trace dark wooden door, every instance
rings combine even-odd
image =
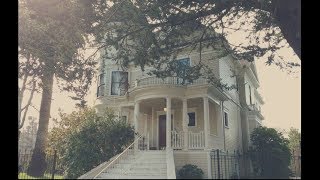
[[[162,149],[164,147],[166,147],[166,115],[159,115],[159,148]]]

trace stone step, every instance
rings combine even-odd
[[[160,164],[161,163],[157,164],[151,164],[153,165],[147,164],[142,164],[144,163],[138,164],[133,164],[129,163],[125,164],[121,163],[123,164],[119,164],[115,165],[115,168],[130,168],[134,167],[141,168],[145,168],[160,169],[166,169],[166,165],[167,167],[166,163]]]
[[[138,152],[129,156],[125,159],[121,160],[118,164],[116,164],[114,168],[106,170],[106,171],[100,174],[98,178],[109,179],[166,179],[167,177],[166,151],[138,151]]]
[[[164,159],[134,159],[130,160],[122,161],[116,164],[144,164],[142,163],[149,164],[166,164],[166,160]]]
[[[150,176],[149,175],[145,176],[135,176],[121,175],[111,176],[113,175],[109,175],[107,176],[103,176],[96,178],[99,179],[167,179],[167,176],[166,175]]]
[[[118,168],[114,169],[111,169],[106,172],[103,173],[110,174],[125,174],[123,173],[132,174],[150,174],[148,175],[152,174],[154,175],[161,174],[166,174],[167,172],[167,170],[165,169],[152,169],[148,168],[150,169],[144,168],[146,169],[142,168],[131,168],[123,169]]]
[[[167,173],[153,173],[137,172],[123,172],[121,173],[101,173],[99,177],[110,177],[125,176],[133,177],[140,176],[167,176]]]

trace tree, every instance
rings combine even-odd
[[[37,132],[37,125],[38,125],[35,121],[35,119],[31,117],[32,118],[29,122],[28,126],[26,126],[24,130],[22,130],[21,134],[21,138],[19,138],[19,150],[32,149],[33,149],[35,141],[35,136]]]
[[[249,151],[252,159],[254,170],[257,176],[265,178],[289,178],[290,172],[291,172],[289,168],[291,157],[291,153],[288,144],[289,144],[288,140],[283,137],[282,133],[278,132],[272,128],[263,127],[259,127],[254,129],[251,135],[252,146]]]
[[[18,76],[22,81],[21,86],[19,83],[18,94],[18,132],[19,130],[18,137],[19,140],[20,136],[20,130],[23,128],[25,120],[26,120],[27,113],[30,106],[33,107],[31,103],[35,92],[37,91],[36,86],[37,81],[36,77],[30,73],[31,70],[30,65],[29,67],[24,69],[19,67],[19,71]],[[26,91],[27,93],[29,89],[30,93],[30,94],[26,104],[22,107],[23,98],[26,96]],[[27,56],[26,60],[27,62],[30,60],[30,56],[28,53]],[[32,76],[30,80],[29,76],[31,75]]]
[[[19,37],[19,72],[25,72],[18,77],[30,77],[38,79],[37,83],[32,86],[40,87],[42,94],[39,116],[39,124],[35,146],[30,164],[28,170],[28,174],[35,177],[41,177],[46,169],[45,152],[50,114],[50,110],[52,99],[52,90],[54,78],[56,78],[62,91],[73,91],[75,94],[74,100],[82,100],[87,91],[93,76],[95,62],[91,59],[84,59],[81,49],[83,50],[87,39],[87,35],[90,30],[92,22],[89,22],[90,18],[91,6],[86,6],[86,1],[67,1],[51,0],[47,1],[35,0],[19,0],[19,25],[18,29]]]
[[[297,149],[298,148],[300,148],[301,136],[300,131],[299,133],[298,129],[294,128],[290,128],[290,130],[288,134],[289,140],[289,147],[291,151],[293,151]]]
[[[221,57],[231,53],[236,59],[251,61],[258,57],[267,56],[266,64],[274,64],[282,68],[289,69],[300,65],[297,63],[288,61],[277,54],[277,50],[288,45],[285,41],[284,36],[289,37],[288,33],[282,33],[281,30],[286,32],[301,28],[297,25],[289,30],[282,28],[284,12],[289,12],[282,3],[276,3],[279,1],[249,0],[229,0],[223,1],[219,0],[189,1],[178,0],[172,1],[162,1],[140,0],[136,1],[124,0],[112,0],[113,4],[109,6],[106,10],[99,12],[97,24],[93,33],[98,43],[107,51],[113,48],[118,51],[106,54],[106,57],[115,61],[124,69],[128,68],[128,65],[132,63],[136,66],[141,67],[143,72],[145,66],[152,66],[155,70],[150,72],[158,77],[178,76],[179,67],[172,61],[182,49],[188,49],[200,52],[200,60],[202,50],[209,47],[216,49],[225,49],[221,53]],[[184,78],[191,82],[201,76],[205,77],[209,81],[215,84],[220,83],[210,69],[202,61],[192,67]],[[226,41],[226,38],[231,31],[239,31],[248,32],[247,43],[234,44]],[[294,44],[299,41],[293,38]],[[111,18],[105,14],[113,14]],[[300,8],[296,5],[294,9]]]
[[[64,114],[59,124],[59,126],[53,129],[50,134],[50,141],[53,146],[57,148],[58,155],[61,156],[63,165],[66,171],[66,177],[74,179],[85,173],[100,164],[108,160],[115,155],[123,151],[134,139],[134,129],[124,121],[121,121],[120,118],[114,115],[113,111],[107,109],[100,118],[94,109],[84,109],[82,110],[68,115]]]

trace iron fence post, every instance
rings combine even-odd
[[[56,155],[56,150],[54,150],[54,157],[53,162],[52,173],[52,177],[50,178],[54,179],[55,171],[56,162],[56,158],[57,154]]]
[[[217,151],[217,165],[218,175],[218,179],[220,179],[220,161],[219,152],[219,148]]]

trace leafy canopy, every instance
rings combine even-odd
[[[259,127],[254,129],[251,135],[252,146],[250,149],[250,153],[252,160],[255,174],[264,178],[288,178],[290,174],[290,170],[289,168],[291,157],[290,149],[288,145],[289,141],[283,137],[282,133],[278,132],[272,128],[263,127]]]
[[[94,27],[93,34],[97,41],[106,52],[105,58],[111,59],[117,62],[124,69],[128,68],[130,64],[140,67],[143,71],[147,65],[156,69],[150,73],[160,77],[177,76],[180,67],[173,63],[172,59],[176,58],[177,54],[184,50],[200,52],[200,58],[201,60],[201,54],[206,48],[215,49],[222,49],[220,55],[232,54],[236,59],[241,60],[253,61],[257,57],[267,56],[267,64],[275,64],[282,68],[288,68],[299,66],[298,64],[284,60],[282,56],[278,56],[277,51],[283,47],[288,46],[279,28],[273,18],[271,5],[265,0],[261,5],[260,1],[250,0],[232,0],[222,1],[218,0],[188,1],[179,0],[169,1],[161,0],[157,1],[151,0],[139,0],[135,1],[125,0],[112,0],[109,6],[105,9],[99,11],[98,20]],[[205,76],[212,84],[218,81],[212,77],[216,75],[200,60],[200,62],[189,69],[186,78],[190,82],[200,76]],[[226,38],[231,30],[249,32],[246,38],[249,42],[236,44],[226,41]],[[265,5],[268,8],[260,8]],[[218,57],[212,57],[213,60]]]
[[[53,73],[57,79],[61,90],[75,92],[75,100],[81,100],[86,94],[93,77],[95,62],[93,58],[85,58],[83,53],[88,42],[88,38],[92,25],[92,21],[96,20],[90,5],[81,0],[71,1],[50,0],[46,1],[38,0],[19,0],[19,15],[18,19],[19,23],[18,30],[19,70],[19,78],[25,75],[39,79],[37,85],[43,89],[43,80]]]

